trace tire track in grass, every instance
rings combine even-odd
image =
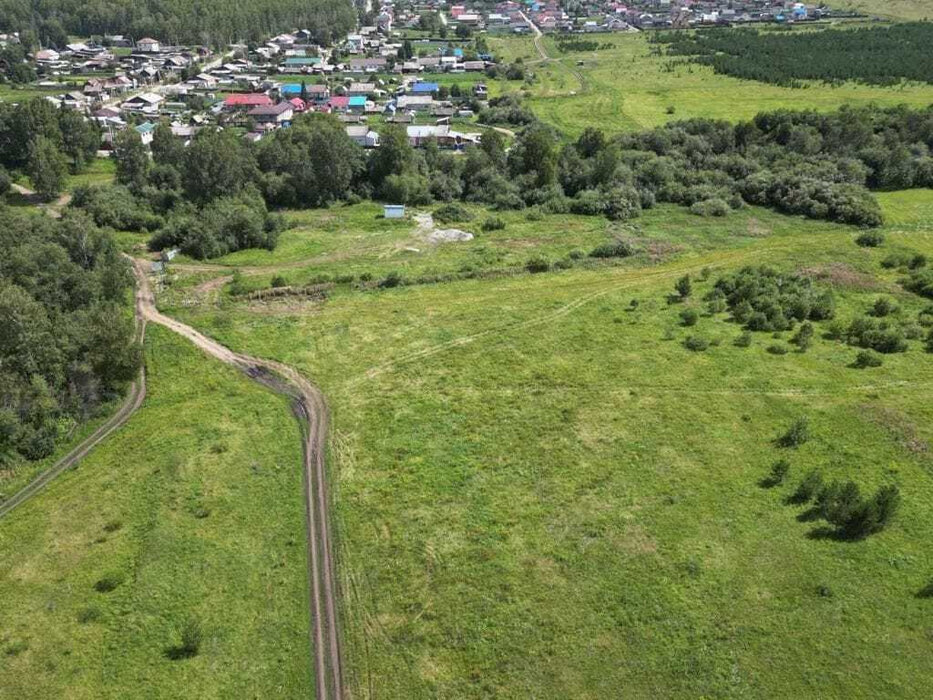
[[[242,371],[253,380],[274,391],[292,398],[293,411],[303,433],[303,470],[308,538],[309,601],[312,621],[310,636],[315,675],[316,697],[320,700],[343,697],[343,686],[336,598],[337,594],[330,526],[328,488],[324,458],[324,444],[328,422],[327,408],[322,393],[295,369],[279,362],[257,358],[235,352],[191,327],[157,311],[146,270],[150,262],[143,260],[133,260],[133,269],[137,282],[137,307],[144,320],[157,323],[186,338],[203,351],[221,361]]]

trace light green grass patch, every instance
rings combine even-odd
[[[0,522],[0,546],[4,563],[0,576],[4,620],[0,637],[0,694],[13,698],[188,697],[298,697],[312,694],[308,636],[307,579],[300,434],[284,400],[250,383],[245,377],[203,356],[185,340],[150,324],[147,345],[149,391],[143,408],[80,464]],[[190,614],[202,620],[204,638],[197,657],[171,661],[166,652],[179,642],[179,629]],[[111,574],[122,582],[109,594],[95,591],[95,583]]]

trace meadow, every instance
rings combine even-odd
[[[610,43],[613,47],[590,52],[559,52],[556,41],[546,36],[542,41],[550,60],[542,62],[531,38],[489,38],[490,47],[502,60],[511,61],[521,58],[536,77],[530,86],[518,82],[496,81],[490,85],[495,95],[518,90],[529,96],[527,102],[539,118],[552,124],[569,137],[575,137],[589,125],[608,132],[648,128],[676,120],[700,117],[738,121],[750,119],[760,112],[784,109],[829,111],[844,105],[897,105],[926,106],[933,103],[933,86],[912,84],[884,87],[850,84],[831,86],[815,83],[803,88],[782,87],[717,74],[709,67],[674,61],[670,58],[653,54],[646,33],[596,35],[600,44]]]
[[[849,10],[855,10],[873,17],[880,17],[895,20],[921,20],[933,18],[933,10],[927,0],[838,0],[831,3],[831,6]]]
[[[313,689],[308,639],[307,574],[299,429],[284,400],[261,389],[241,375],[200,354],[189,342],[151,324],[147,334],[148,395],[143,408],[74,470],[64,474],[38,495],[0,521],[0,546],[5,564],[0,571],[0,694],[9,698],[194,697],[308,697]],[[203,635],[198,655],[176,659],[181,630],[189,619],[199,620]]]
[[[929,681],[929,601],[918,594],[933,580],[933,556],[925,542],[933,513],[931,466],[933,358],[915,340],[907,353],[886,356],[882,368],[854,370],[855,348],[820,337],[807,353],[770,354],[768,345],[787,345],[790,334],[756,334],[750,348],[732,344],[741,330],[723,314],[709,316],[699,300],[720,273],[753,263],[806,273],[834,291],[843,322],[864,313],[880,295],[895,299],[908,319],[928,304],[904,291],[879,261],[901,247],[933,255],[933,191],[880,194],[889,222],[885,246],[868,250],[854,245],[856,230],[787,218],[785,229],[762,228],[739,245],[685,245],[676,254],[629,265],[334,294],[329,300],[281,307],[252,303],[181,307],[164,297],[167,310],[238,350],[292,363],[323,388],[333,414],[330,456],[343,603],[343,633],[349,686],[354,697],[604,697],[617,695],[671,697],[730,696],[923,697]],[[859,543],[820,537],[817,525],[785,500],[803,475],[816,467],[828,478],[852,478],[867,492],[891,482],[900,488],[904,503],[892,527]],[[676,278],[691,273],[700,323],[690,330],[679,326],[680,305],[667,303]],[[799,417],[809,418],[813,439],[795,451],[776,447],[775,438]],[[783,457],[791,463],[788,483],[768,489],[764,482],[773,463]],[[707,221],[691,216],[666,233],[695,241]],[[689,352],[682,341],[696,332],[714,341],[706,352]],[[726,229],[754,211],[716,222]]]

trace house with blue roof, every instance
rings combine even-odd
[[[148,121],[134,127],[137,132],[140,136],[141,140],[144,145],[150,145],[153,139],[154,133],[156,128],[156,124]]]
[[[290,83],[288,84],[283,84],[280,88],[280,93],[284,96],[299,96],[301,92],[301,85],[297,83]]]
[[[367,97],[362,95],[356,95],[349,98],[347,107],[349,112],[365,112]]]
[[[439,84],[434,82],[415,82],[410,91],[414,95],[432,95],[439,90]]]

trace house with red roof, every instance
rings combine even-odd
[[[345,112],[348,110],[350,98],[349,96],[331,96],[327,102],[327,106],[331,112]]]
[[[227,96],[224,101],[225,108],[229,110],[250,109],[257,107],[267,107],[274,104],[272,99],[267,95],[263,93],[235,93]]]

